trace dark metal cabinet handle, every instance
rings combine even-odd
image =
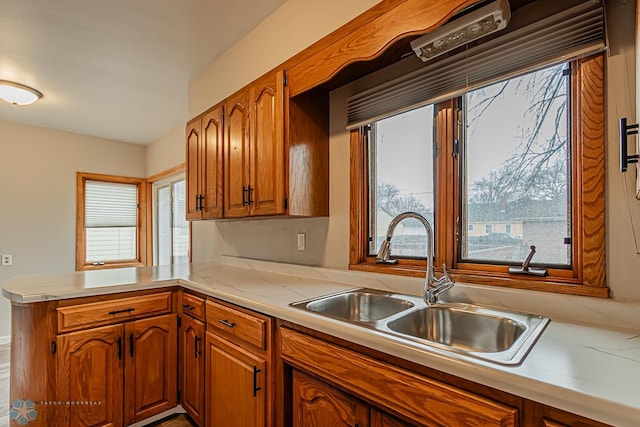
[[[134,309],[136,308],[127,308],[127,309],[111,311],[107,314],[112,315],[114,315],[124,313],[130,313],[136,310]]]
[[[196,308],[195,307],[188,304],[183,304],[183,308],[187,310],[192,311]]]
[[[257,375],[262,371],[256,367],[258,366],[254,366],[253,369],[253,397],[256,397],[259,390],[261,390],[261,387],[258,387],[257,382]]]
[[[249,193],[250,189],[249,185],[248,187],[243,186],[242,189],[242,206],[243,206],[249,205],[250,201],[249,203],[250,194]]]
[[[121,360],[122,360],[122,337],[118,337],[117,341],[118,351],[118,359]]]
[[[129,348],[130,356],[133,357],[134,355],[134,338],[133,334],[130,334],[129,339]]]
[[[253,189],[250,185],[247,187],[248,193],[247,204],[250,205],[253,203],[252,196],[252,192],[254,191],[254,187]]]
[[[219,318],[218,323],[224,324],[223,325],[228,327],[231,328],[235,327],[235,323],[232,323],[225,319],[220,319]]]
[[[195,336],[195,358],[198,358],[201,353],[200,348],[200,343],[202,339],[198,336]]]
[[[640,154],[630,155],[628,153],[628,141],[627,139],[629,135],[637,135],[639,130],[639,124],[627,125],[627,119],[623,117],[620,121],[620,168],[621,172],[627,172],[627,165],[631,163],[638,163],[640,158]]]

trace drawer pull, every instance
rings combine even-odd
[[[183,308],[187,310],[191,311],[195,309],[195,307],[188,304],[183,304]]]
[[[253,397],[256,397],[259,390],[261,390],[261,387],[258,387],[257,384],[257,375],[262,371],[255,366],[253,368]]]
[[[127,308],[127,309],[111,311],[107,314],[112,315],[114,315],[124,313],[130,313],[134,311],[136,309],[134,308]]]
[[[231,328],[235,327],[235,323],[232,323],[225,319],[219,319],[218,322],[230,328]]]

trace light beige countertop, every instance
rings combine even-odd
[[[202,293],[411,361],[453,375],[589,418],[617,426],[638,426],[640,421],[640,304],[576,297],[457,284],[449,297],[453,301],[478,303],[548,316],[553,320],[520,366],[504,366],[433,348],[426,348],[402,339],[290,307],[290,303],[359,287],[367,287],[417,295],[421,292],[422,280],[375,274],[229,258],[224,258],[222,262],[154,267],[118,269],[59,274],[15,276],[2,285],[2,294],[13,302],[27,303],[158,288],[179,285]]]

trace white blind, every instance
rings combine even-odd
[[[432,61],[415,71],[391,80],[348,98],[348,130],[424,105],[448,99],[498,80],[509,78],[539,67],[588,55],[601,51],[605,48],[604,10],[602,3],[589,1],[467,49],[461,51],[443,59]]]
[[[136,227],[137,223],[137,185],[95,181],[85,181],[85,226],[88,228],[111,227]]]

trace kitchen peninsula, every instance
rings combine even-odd
[[[372,352],[377,356],[388,355],[389,365],[411,373],[417,366],[421,374],[425,371],[444,388],[454,377],[461,393],[471,395],[466,389],[472,389],[484,405],[487,396],[497,399],[506,399],[516,425],[547,425],[534,420],[551,409],[567,418],[567,413],[613,425],[632,425],[640,416],[640,395],[638,391],[640,351],[637,325],[633,325],[633,317],[628,317],[628,327],[615,329],[576,321],[564,321],[550,313],[551,323],[520,366],[502,366],[389,338],[368,330],[290,307],[289,303],[364,286],[385,289],[394,288],[394,279],[387,276],[230,258],[225,258],[221,263],[191,264],[157,267],[132,268],[50,275],[18,276],[3,284],[3,295],[11,300],[13,308],[12,359],[23,361],[22,365],[13,364],[11,395],[12,399],[27,398],[42,402],[57,399],[54,379],[57,354],[52,354],[51,347],[67,334],[72,335],[80,326],[60,323],[78,313],[64,308],[81,307],[79,303],[103,304],[116,311],[121,300],[136,298],[157,298],[149,309],[185,318],[178,296],[192,293],[227,309],[256,314],[278,324],[275,343],[267,343],[265,348],[277,347],[270,361],[277,367],[270,372],[271,382],[266,386],[269,396],[288,380],[281,366],[289,366],[285,345],[277,346],[283,336],[308,331],[331,341],[331,345],[350,343],[350,351]],[[500,292],[457,283],[452,299],[484,294],[501,299]],[[267,404],[265,425],[282,425],[278,398]],[[408,286],[415,286],[413,294],[419,293],[421,279],[397,281],[396,290],[406,293]],[[111,323],[121,324],[142,315],[134,312],[112,315]],[[177,360],[168,359],[170,375],[177,375]],[[402,418],[404,411],[382,405],[383,409]],[[40,418],[33,425],[47,416],[61,416],[45,407]],[[625,310],[631,315],[638,307],[620,305],[618,312]],[[569,303],[586,300],[580,297],[562,297]],[[32,323],[33,315],[41,317],[37,327]],[[507,294],[532,294],[526,291],[508,291]],[[37,381],[33,381],[32,369],[37,369]]]

